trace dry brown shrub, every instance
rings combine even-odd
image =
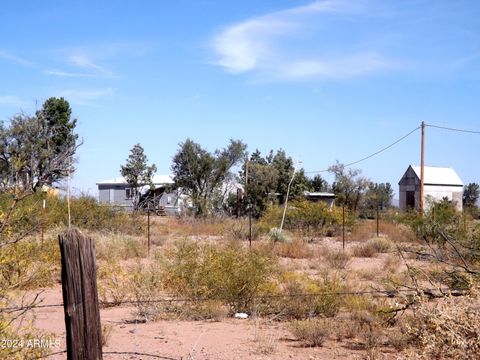
[[[127,260],[127,259],[143,257],[146,255],[146,247],[144,244],[144,237],[125,235],[111,232],[113,233],[93,233],[92,236],[95,240],[95,246],[96,258],[108,261],[119,260]]]
[[[369,258],[377,256],[378,252],[376,251],[375,247],[370,244],[366,243],[362,244],[359,244],[353,248],[353,254],[356,258],[357,257]]]
[[[351,255],[347,252],[340,250],[330,250],[326,248],[322,253],[324,258],[331,268],[338,269],[342,270],[346,268],[351,259]]]
[[[352,314],[352,326],[356,329],[357,337],[361,342],[363,347],[367,350],[371,350],[377,348],[381,344],[382,338],[382,326],[380,320],[375,315],[368,311],[357,311]]]
[[[383,268],[384,272],[386,272],[392,274],[397,272],[400,266],[401,262],[400,261],[400,257],[397,255],[391,254],[386,257],[384,261]]]
[[[312,347],[319,347],[323,345],[329,334],[331,326],[330,322],[329,322],[324,319],[320,319],[316,318],[314,319],[300,320],[294,321],[289,324],[289,329],[296,338],[301,341],[307,346]]]
[[[476,291],[472,295],[461,298],[449,297],[440,300],[434,305],[425,301],[421,301],[415,313],[410,322],[406,326],[406,330],[415,348],[406,352],[405,358],[412,359],[430,359],[434,358],[457,359],[476,359],[480,353],[480,300]]]
[[[298,259],[306,258],[310,258],[315,255],[311,247],[307,244],[301,239],[296,238],[290,243],[275,243],[274,251],[277,256]]]
[[[416,242],[417,238],[412,228],[404,224],[401,224],[386,220],[381,220],[379,223],[379,235],[385,236],[392,241],[396,243],[407,242]],[[348,236],[348,240],[359,241],[364,241],[377,236],[377,228],[376,221],[368,220],[359,222],[355,225],[352,231]]]
[[[385,253],[390,251],[391,245],[390,241],[384,238],[372,238],[366,242],[358,245],[354,247],[353,252],[354,256],[359,257],[375,257],[379,253]]]
[[[229,219],[209,218],[203,219],[187,216],[179,218],[175,217],[169,217],[166,221],[166,225],[159,228],[160,233],[165,235],[186,236],[222,236],[225,234],[226,230],[231,228],[238,222],[234,219]]]

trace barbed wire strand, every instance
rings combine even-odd
[[[347,296],[354,295],[358,296],[371,295],[385,295],[389,297],[394,297],[398,294],[407,293],[417,293],[418,291],[414,289],[395,289],[391,290],[381,290],[359,291],[329,292],[309,293],[287,294],[264,295],[251,297],[251,299],[293,298],[298,297],[339,296]],[[159,299],[145,300],[127,300],[120,302],[102,302],[102,306],[112,306],[130,304],[130,305],[167,302],[199,302],[217,300],[227,300],[226,298],[212,297],[186,298],[167,297]],[[24,309],[29,309],[55,307],[63,307],[63,304],[49,304],[47,305],[43,305],[24,307],[13,307],[2,309],[0,309],[2,311],[11,311],[9,312],[21,311]],[[466,290],[464,289],[436,288],[428,288],[426,289],[421,289],[422,292],[427,293],[431,293],[435,291],[444,292],[461,292]],[[240,300],[243,298],[237,297],[232,300]]]

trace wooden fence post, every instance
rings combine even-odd
[[[67,360],[102,360],[102,354],[101,325],[100,320],[96,281],[95,255],[93,239],[83,235],[76,229],[70,229],[59,235],[59,239],[61,254],[62,269],[61,273],[66,330]]]

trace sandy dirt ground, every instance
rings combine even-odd
[[[104,359],[175,359],[204,360],[208,359],[223,360],[237,359],[258,360],[277,359],[281,360],[294,359],[320,360],[335,359],[362,359],[366,353],[354,349],[354,345],[344,342],[326,341],[323,347],[315,348],[304,347],[292,337],[283,323],[273,322],[267,324],[261,319],[248,319],[244,320],[228,318],[220,322],[206,321],[159,321],[144,323],[134,323],[133,307],[123,306],[101,310],[101,320],[110,330],[104,350]],[[60,347],[52,347],[52,353],[66,349],[63,307],[57,307],[40,308],[34,310],[36,327],[52,333],[52,340],[59,340]],[[62,304],[61,286],[44,290],[40,297],[42,304]],[[66,359],[65,353],[47,357],[53,360]],[[393,360],[393,354],[384,354]]]

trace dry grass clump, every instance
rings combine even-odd
[[[400,258],[398,254],[390,254],[385,258],[383,266],[383,271],[389,274],[393,274],[397,272],[401,264]]]
[[[95,250],[97,259],[106,260],[125,260],[133,258],[146,257],[146,249],[143,238],[135,236],[124,235],[113,233],[104,234],[100,233],[96,233],[93,237],[95,240]]]
[[[230,229],[236,224],[236,220],[232,219],[208,218],[203,219],[187,216],[182,217],[168,217],[166,220],[166,226],[162,226],[158,228],[161,234],[165,235],[186,236],[223,236],[226,232],[226,230]]]
[[[391,247],[391,243],[387,239],[383,238],[372,238],[366,242],[358,245],[353,248],[353,255],[356,257],[375,257],[379,253],[385,253],[390,251]]]
[[[146,266],[138,262],[130,272],[131,279],[129,283],[132,295],[135,302],[135,315],[142,321],[153,321],[159,319],[161,315],[167,311],[166,309],[167,303],[165,302],[158,302],[157,300],[162,298],[163,293],[162,292],[163,287],[162,285],[161,272],[156,263],[152,263]]]
[[[326,247],[322,250],[322,254],[324,258],[330,267],[337,269],[342,270],[346,268],[351,259],[351,255],[348,252],[340,250],[331,250]]]
[[[315,255],[310,246],[306,242],[299,238],[295,238],[291,243],[277,243],[274,247],[274,251],[277,256],[296,259],[309,258],[313,257]]]
[[[360,244],[354,247],[353,250],[353,255],[356,257],[369,258],[377,256],[378,254],[374,247],[366,243],[364,244]]]
[[[313,318],[315,319],[299,320],[294,321],[289,324],[289,329],[294,337],[303,342],[305,346],[312,347],[321,347],[329,335],[330,329],[332,324],[324,319]]]
[[[476,292],[473,294],[463,298],[448,297],[439,301],[434,307],[429,303],[422,301],[410,321],[406,326],[407,333],[414,348],[407,351],[405,357],[409,359],[429,359],[438,358],[461,359],[476,359],[480,353],[480,300]]]
[[[379,234],[386,237],[392,241],[397,243],[406,242],[417,242],[417,237],[411,227],[404,224],[386,220],[379,220]],[[348,236],[349,240],[360,241],[364,241],[377,236],[377,224],[375,220],[366,220],[358,222],[353,228],[352,231]]]

